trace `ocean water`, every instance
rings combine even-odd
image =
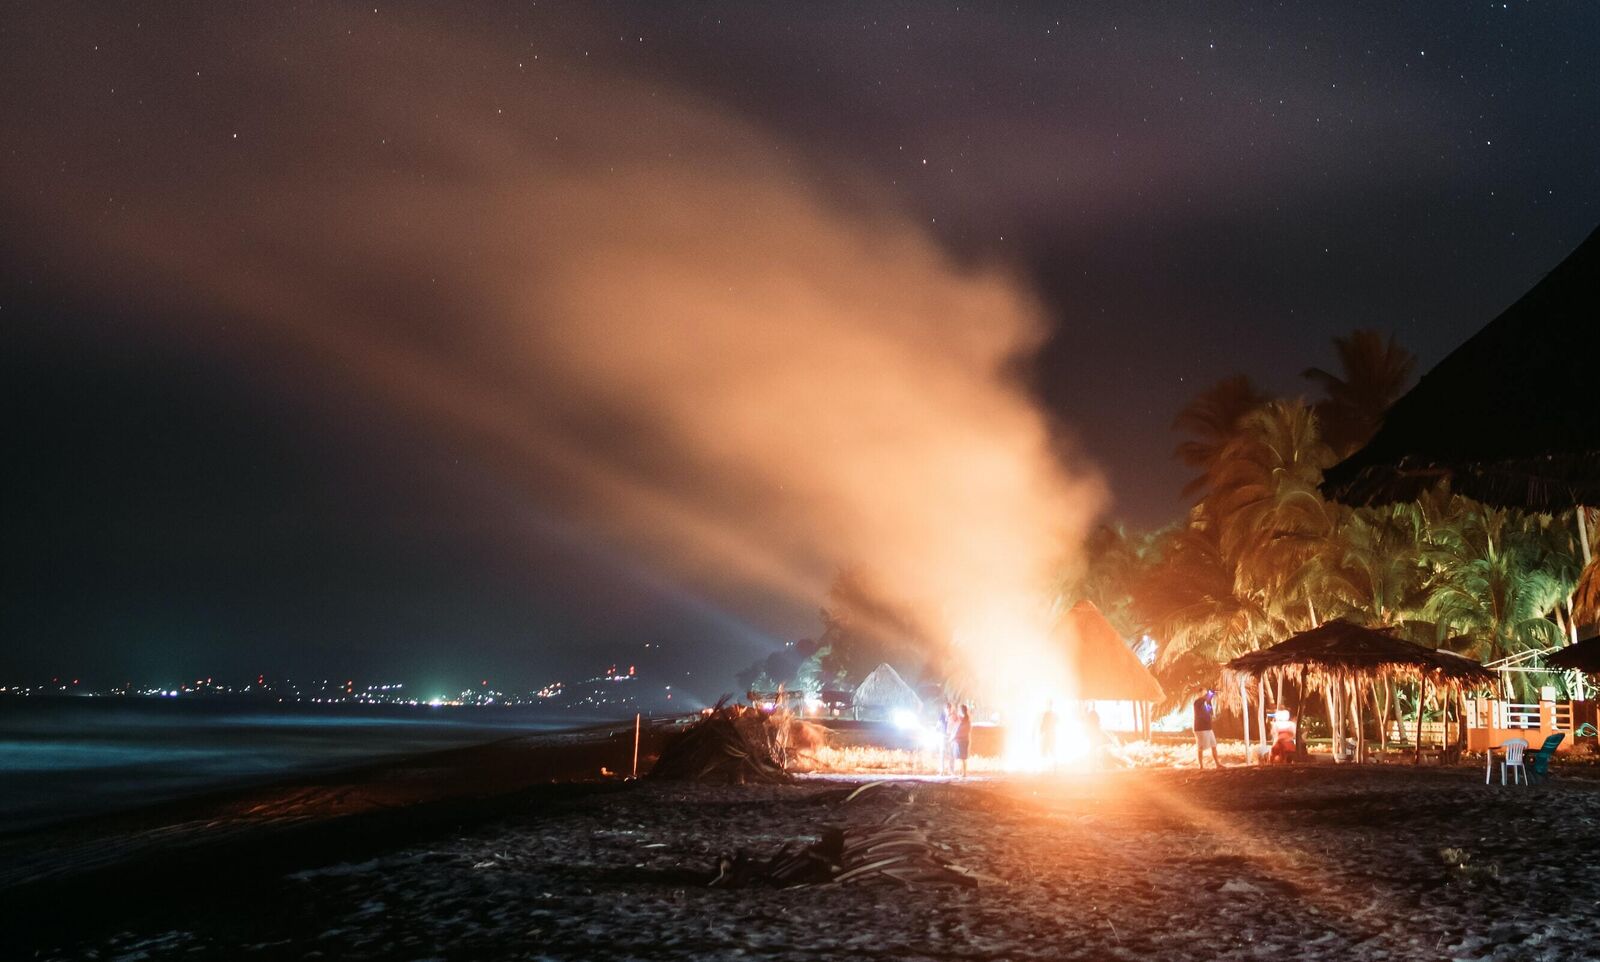
[[[276,705],[195,699],[93,698],[0,698],[0,832],[37,827],[53,821],[135,807],[203,791],[249,785],[297,773],[349,766],[380,757],[478,744],[520,734],[569,728],[598,720],[538,708]]]

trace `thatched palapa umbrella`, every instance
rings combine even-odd
[[[1137,729],[1142,736],[1148,737],[1152,705],[1164,699],[1165,694],[1159,682],[1128,646],[1121,636],[1092,602],[1083,600],[1076,603],[1057,623],[1052,637],[1062,652],[1069,674],[1068,689],[1062,693],[1067,697],[1081,701],[1124,701],[1133,703]]]
[[[1600,674],[1600,636],[1596,636],[1568,646],[1549,656],[1546,660],[1546,664],[1552,667],[1581,672],[1587,674]]]
[[[1463,686],[1494,683],[1494,673],[1477,662],[1451,652],[1433,650],[1395,636],[1392,629],[1373,629],[1337,619],[1296,635],[1276,646],[1236,657],[1224,667],[1235,676],[1248,676],[1262,680],[1274,676],[1280,683],[1287,674],[1297,676],[1300,703],[1296,712],[1297,724],[1303,711],[1305,691],[1317,685],[1327,693],[1330,723],[1337,744],[1343,733],[1347,695],[1357,735],[1357,760],[1365,756],[1365,737],[1361,719],[1362,691],[1364,685],[1380,712],[1380,734],[1384,729],[1389,703],[1378,704],[1376,683],[1381,679],[1415,681],[1419,689],[1418,755],[1420,759],[1421,704],[1429,684],[1451,686],[1459,698]],[[1464,728],[1458,728],[1458,741],[1464,741]]]
[[[1363,448],[1326,472],[1322,490],[1334,499],[1356,506],[1413,500],[1442,480],[1449,480],[1452,491],[1492,505],[1551,513],[1600,504],[1600,419],[1593,413],[1595,364],[1600,355],[1600,229],[1596,231],[1531,290],[1443,360],[1386,412],[1383,426]]]
[[[907,711],[914,715],[920,712],[922,704],[915,691],[892,666],[881,662],[862,682],[855,690],[853,696],[853,707],[857,719],[876,720],[888,720],[898,711]]]

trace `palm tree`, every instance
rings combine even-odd
[[[1134,610],[1161,644],[1157,664],[1170,666],[1187,656],[1201,657],[1215,664],[1260,646],[1263,640],[1272,637],[1273,616],[1264,598],[1237,581],[1237,566],[1223,554],[1215,526],[1207,523],[1197,508],[1189,524],[1170,530],[1158,542],[1155,560],[1134,588]]]
[[[1596,555],[1584,568],[1577,579],[1571,603],[1576,627],[1593,626],[1600,622],[1600,555]]]
[[[1355,509],[1342,509],[1337,541],[1339,555],[1333,577],[1342,601],[1349,605],[1340,615],[1375,626],[1400,626],[1419,643],[1433,642],[1434,625],[1425,622],[1427,603],[1441,572],[1475,550],[1471,545],[1491,543],[1497,535],[1496,517],[1486,515],[1484,506],[1455,495],[1442,486],[1425,491],[1416,501]]]
[[[1304,369],[1302,376],[1320,385],[1327,396],[1316,405],[1326,441],[1339,458],[1347,457],[1369,440],[1380,424],[1384,413],[1408,388],[1416,363],[1416,357],[1400,346],[1392,335],[1387,340],[1376,330],[1358,330],[1346,337],[1335,337],[1333,341],[1340,364],[1340,375],[1317,367]]]
[[[1438,642],[1454,636],[1458,646],[1488,662],[1531,647],[1544,648],[1562,644],[1561,630],[1547,615],[1567,595],[1567,587],[1556,573],[1536,565],[1524,545],[1502,546],[1478,557],[1463,558],[1442,573],[1425,606],[1436,626]]]
[[[1584,564],[1576,580],[1571,605],[1574,627],[1593,626],[1600,622],[1600,552],[1596,552],[1590,532],[1589,519],[1591,508],[1580,506],[1575,512],[1575,520],[1579,537],[1580,551]]]
[[[1158,534],[1131,535],[1121,524],[1099,526],[1091,532],[1084,545],[1082,566],[1063,579],[1057,592],[1056,609],[1063,612],[1080,600],[1090,600],[1125,639],[1144,634],[1145,625],[1132,609],[1132,590],[1152,561]]]
[[[1235,375],[1221,380],[1197,396],[1182,409],[1174,420],[1173,428],[1193,436],[1177,445],[1174,454],[1183,463],[1201,470],[1202,474],[1186,484],[1183,490],[1185,496],[1193,496],[1206,486],[1208,473],[1216,466],[1223,450],[1237,435],[1242,419],[1269,399],[1244,375]]]
[[[1302,400],[1272,400],[1242,418],[1237,435],[1225,447],[1207,479],[1210,489],[1203,502],[1206,512],[1218,521],[1221,549],[1254,580],[1279,586],[1314,553],[1333,530],[1333,512],[1316,487],[1332,457],[1320,438],[1315,414]]]
[[[1316,618],[1299,591],[1311,585],[1306,566],[1323,551],[1332,528],[1330,508],[1316,489],[1330,456],[1318,438],[1314,413],[1303,401],[1271,401],[1240,416],[1234,435],[1223,444],[1203,478],[1205,492],[1186,524],[1163,538],[1136,595],[1134,607],[1163,642],[1160,660],[1164,666],[1188,654],[1203,653],[1219,660],[1278,641]]]

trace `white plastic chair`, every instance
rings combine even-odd
[[[1524,738],[1512,738],[1502,744],[1505,755],[1500,767],[1501,786],[1507,785],[1507,770],[1511,769],[1512,779],[1514,785],[1520,777],[1521,784],[1528,784],[1528,778],[1523,761],[1523,755],[1529,744]]]

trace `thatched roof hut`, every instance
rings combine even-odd
[[[1494,672],[1475,661],[1452,652],[1430,649],[1395,636],[1390,629],[1374,629],[1335,619],[1309,631],[1300,633],[1277,645],[1237,657],[1224,666],[1231,672],[1259,677],[1273,670],[1305,668],[1324,673],[1430,675],[1465,684],[1493,684],[1496,679]]]
[[[1547,665],[1556,668],[1581,672],[1587,674],[1600,674],[1600,636],[1596,636],[1563,648],[1544,659]]]
[[[1449,480],[1452,491],[1492,505],[1555,513],[1579,505],[1600,505],[1600,419],[1593,415],[1594,362],[1600,353],[1600,232],[1596,231],[1519,300],[1444,359],[1386,413],[1383,426],[1365,447],[1326,472],[1323,491],[1334,499],[1355,506],[1413,500],[1440,481]]]
[[[1246,690],[1245,677],[1255,680],[1258,692],[1258,709],[1263,709],[1269,678],[1281,689],[1286,678],[1294,682],[1300,704],[1294,712],[1297,720],[1303,710],[1306,693],[1312,686],[1324,690],[1331,730],[1343,734],[1347,722],[1353,723],[1356,760],[1366,756],[1366,727],[1361,720],[1368,706],[1375,709],[1381,746],[1385,740],[1391,707],[1397,707],[1390,695],[1394,683],[1408,681],[1417,684],[1419,705],[1427,696],[1430,685],[1442,703],[1447,692],[1451,702],[1460,702],[1469,688],[1495,684],[1495,673],[1472,659],[1447,651],[1430,649],[1395,636],[1392,629],[1373,629],[1337,619],[1296,635],[1278,645],[1237,657],[1225,665],[1226,672],[1238,683],[1242,695]],[[1466,739],[1461,712],[1457,712],[1457,751]],[[1416,747],[1420,761],[1422,711],[1418,710]],[[1256,728],[1265,742],[1265,711]]]
[[[913,712],[920,712],[922,704],[914,690],[889,663],[880,663],[861,683],[854,691],[852,703],[857,718],[868,719],[881,719],[890,717],[895,711],[902,710]]]
[[[1069,697],[1086,701],[1125,701],[1149,703],[1163,701],[1165,694],[1159,682],[1142,663],[1093,603],[1086,600],[1079,602],[1063,616],[1056,626],[1054,639],[1065,649],[1067,665],[1071,671],[1073,690],[1066,693]]]

